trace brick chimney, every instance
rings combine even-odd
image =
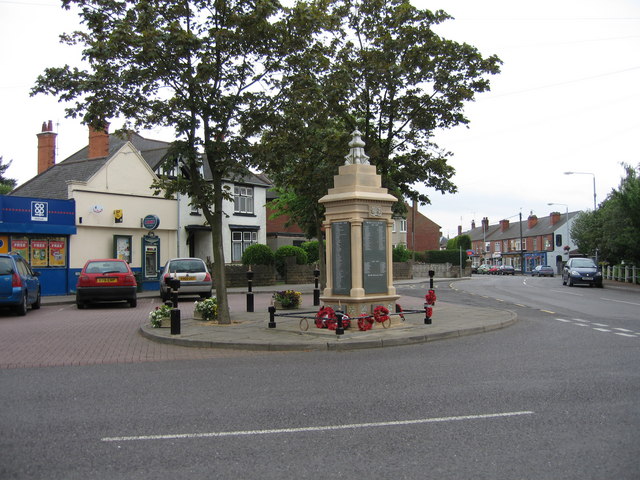
[[[55,147],[57,134],[53,132],[52,120],[47,121],[49,122],[43,122],[41,133],[37,133],[38,141],[38,155],[37,174],[40,174],[52,167],[55,163]]]
[[[462,227],[460,224],[458,227],[458,236],[462,235]]]
[[[483,231],[488,231],[489,224],[489,220],[488,217],[485,217],[482,219]]]
[[[506,231],[509,227],[509,220],[507,219],[500,221],[501,230],[502,232]]]
[[[554,212],[550,213],[550,219],[551,225],[554,225],[560,221],[561,215],[559,212]]]
[[[109,138],[108,129],[109,125],[107,122],[102,129],[97,129],[89,125],[89,148],[88,159],[107,157],[109,154]]]
[[[476,228],[475,220],[472,220],[471,223],[471,228],[472,230]]]
[[[536,215],[530,215],[528,218],[528,228],[531,229],[535,227],[537,225],[538,219]]]

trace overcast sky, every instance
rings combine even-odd
[[[445,10],[455,18],[436,30],[444,37],[476,46],[485,56],[496,54],[503,60],[502,73],[492,78],[492,91],[481,95],[465,109],[471,125],[436,134],[436,142],[455,155],[451,161],[457,172],[454,180],[460,192],[451,196],[429,191],[433,203],[419,210],[441,226],[444,236],[455,236],[458,224],[468,229],[473,218],[478,224],[485,215],[493,224],[506,217],[516,221],[518,214],[545,216],[554,211],[593,209],[593,179],[595,175],[598,203],[618,184],[624,173],[620,163],[639,165],[638,144],[640,137],[640,0],[540,0],[532,3],[509,0],[414,0],[417,6]],[[87,130],[75,119],[64,119],[64,107],[51,96],[28,97],[36,77],[48,66],[78,65],[79,51],[58,43],[58,34],[78,28],[78,17],[61,9],[57,0],[0,0],[0,65],[4,65],[0,81],[0,95],[3,114],[0,118],[0,156],[13,162],[6,175],[23,183],[37,174],[37,138],[43,121],[52,120],[57,134],[58,162],[87,145]],[[149,138],[171,140],[164,131],[143,132]],[[587,172],[594,175],[563,175],[565,171]]]

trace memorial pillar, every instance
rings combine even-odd
[[[381,177],[377,174],[375,166],[369,164],[359,132],[354,130],[345,164],[339,167],[338,175],[334,176],[334,185],[320,201],[326,207],[325,222],[327,245],[327,286],[321,299],[325,305],[342,309],[351,317],[372,313],[375,306],[382,305],[394,312],[397,297],[393,284],[392,231],[392,205],[398,200],[381,186]]]

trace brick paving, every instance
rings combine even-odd
[[[52,305],[43,305],[40,310],[29,310],[25,317],[19,317],[7,310],[0,311],[0,368],[14,368],[129,363],[200,359],[266,354],[246,351],[186,347],[157,343],[144,338],[139,333],[140,326],[148,321],[148,314],[160,301],[159,297],[151,298],[139,298],[137,308],[132,309],[124,304],[105,304],[88,309],[78,310],[74,304]],[[183,317],[190,316],[193,310],[193,299],[186,299],[180,305]]]

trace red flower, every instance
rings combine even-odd
[[[381,305],[379,305],[374,309],[373,314],[375,321],[381,323],[386,321],[389,320],[389,310],[385,307]]]
[[[425,297],[426,303],[430,305],[434,305],[436,301],[436,295],[434,290],[429,290],[426,296]]]

